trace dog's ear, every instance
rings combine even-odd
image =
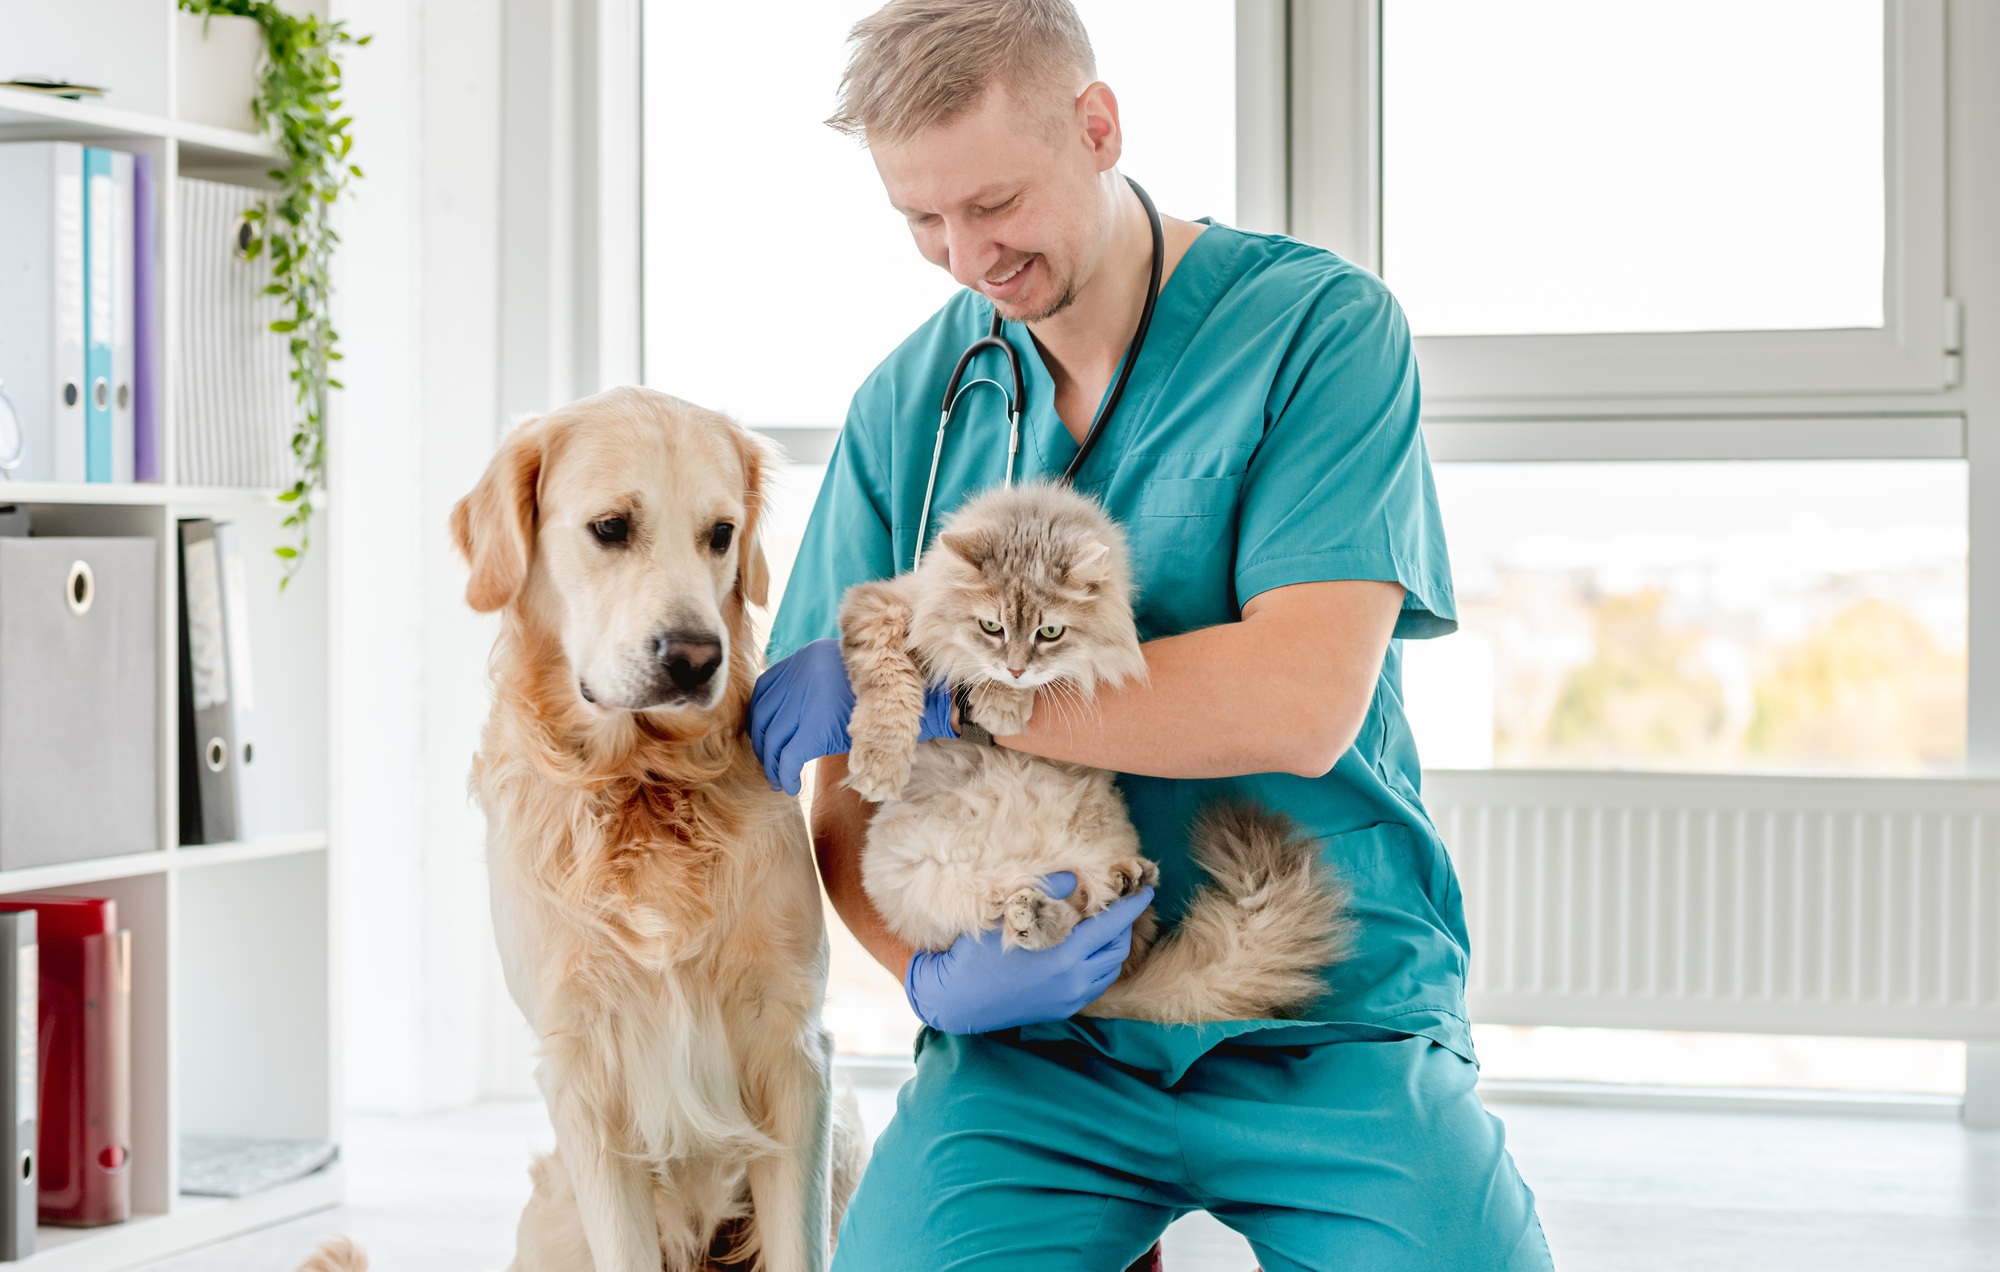
[[[537,487],[544,456],[544,430],[532,419],[505,438],[476,487],[454,506],[449,524],[456,548],[470,566],[465,598],[474,611],[489,612],[503,608],[516,597],[525,583],[532,554],[537,508]]]
[[[731,434],[735,440],[745,477],[744,501],[746,513],[742,536],[736,590],[741,598],[760,607],[768,606],[770,574],[762,543],[761,525],[770,475],[780,461],[770,445],[741,427],[732,425]]]

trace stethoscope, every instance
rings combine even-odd
[[[981,385],[991,385],[1006,398],[1010,433],[1005,482],[1011,487],[1020,443],[1020,425],[1025,403],[1024,379],[1019,353],[1002,335],[1003,319],[995,308],[988,334],[967,346],[958,359],[945,390],[932,461],[918,526],[912,568],[916,568],[921,560],[946,433],[960,397]],[[1144,343],[1161,289],[1164,259],[1164,232],[1162,219],[1150,197],[1138,183],[1127,176],[1126,181],[1141,203],[1150,224],[1152,253],[1149,286],[1141,314],[1117,377],[1058,484],[1070,484],[1087,460],[1121,398]],[[967,368],[976,356],[988,349],[998,350],[1008,362],[1013,393],[995,379],[984,377],[962,384]]]

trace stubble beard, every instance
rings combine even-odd
[[[1078,290],[1073,276],[1063,279],[1061,290],[1052,302],[1038,311],[1024,314],[1001,312],[1005,319],[1025,325],[1037,324],[1055,316],[1070,307],[1077,298]]]

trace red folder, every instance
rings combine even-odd
[[[121,1222],[130,1217],[130,932],[118,930],[114,900],[30,894],[0,898],[0,910],[35,910],[40,944],[40,1158],[39,1219],[45,1224],[86,1227]]]

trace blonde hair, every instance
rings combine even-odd
[[[1096,76],[1094,56],[1085,28],[1069,0],[892,0],[855,25],[849,35],[853,50],[839,87],[839,110],[826,121],[833,128],[862,140],[903,138],[948,121],[977,104],[992,85],[1001,84],[1032,107],[1040,97],[1061,92],[1063,102]]]

